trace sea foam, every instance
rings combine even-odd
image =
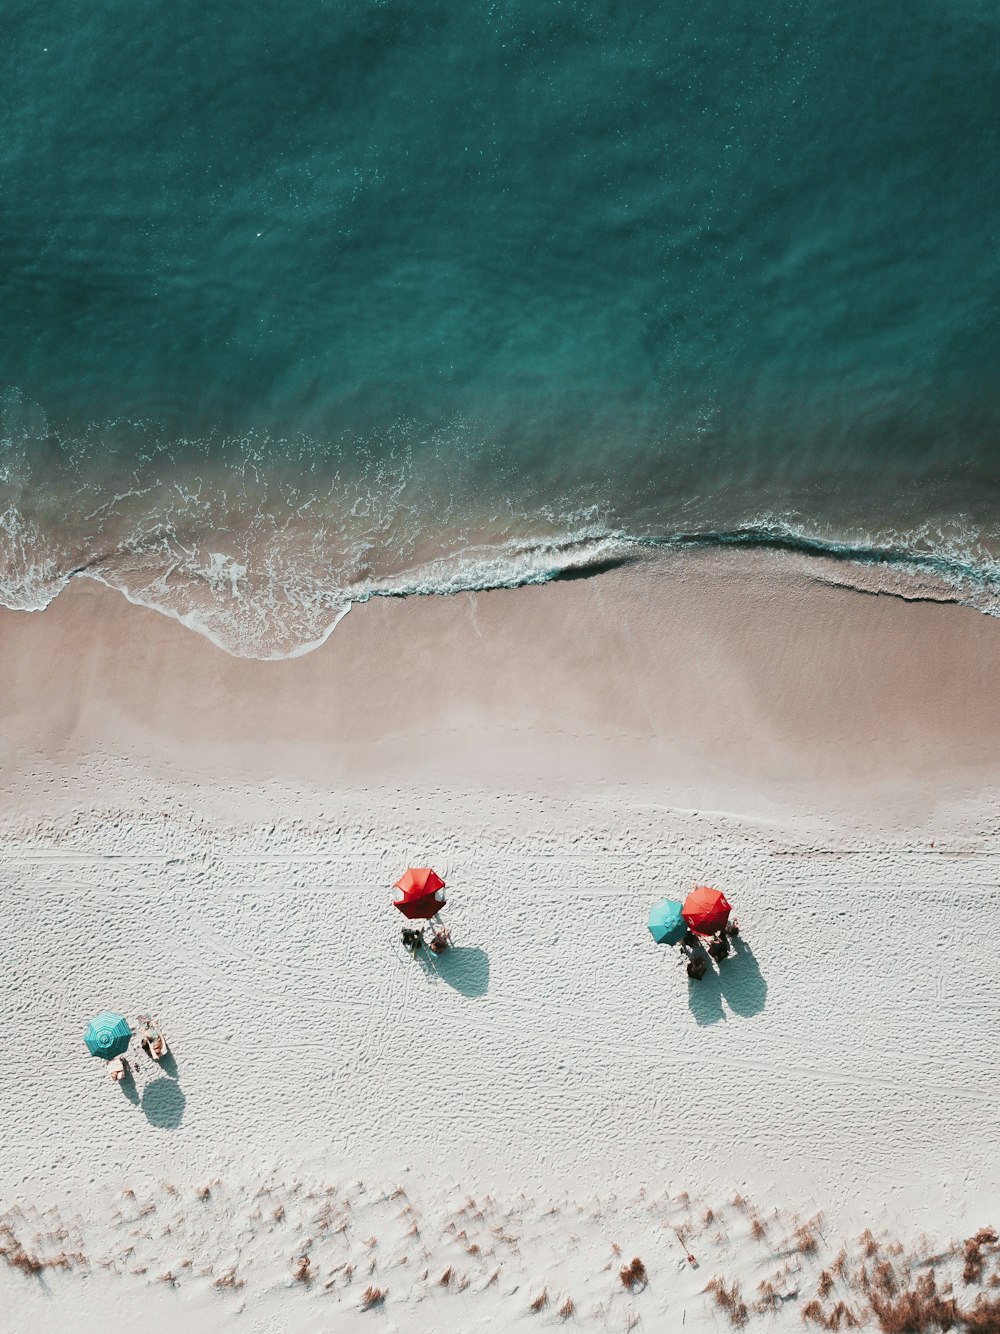
[[[798,557],[814,577],[858,590],[909,599],[955,602],[1000,617],[1000,564],[972,544],[951,538],[934,547],[923,533],[888,542],[862,541],[855,544],[818,537],[783,520],[758,521],[732,530],[637,535],[596,529],[475,544],[384,576],[335,581],[332,560],[323,572],[308,558],[297,568],[292,545],[246,554],[242,560],[215,550],[203,556],[194,548],[181,560],[177,547],[149,548],[124,560],[119,552],[84,566],[59,570],[58,552],[45,549],[36,528],[7,514],[0,525],[0,605],[20,611],[42,611],[73,578],[90,578],[118,592],[130,602],[170,617],[234,656],[274,661],[301,656],[322,646],[354,605],[376,598],[432,597],[522,587],[571,578],[591,577],[632,562],[677,556],[686,551],[768,551]]]

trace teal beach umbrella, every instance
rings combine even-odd
[[[648,927],[655,941],[659,943],[677,944],[683,939],[688,929],[687,923],[683,920],[681,903],[670,899],[663,899],[651,909],[648,920]]]
[[[132,1035],[132,1031],[125,1017],[114,1012],[102,1012],[91,1021],[84,1036],[85,1044],[92,1055],[109,1060],[124,1053],[127,1049]]]

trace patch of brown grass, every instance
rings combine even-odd
[[[575,1310],[575,1304],[572,1298],[567,1297],[559,1308],[557,1314],[561,1319],[566,1320],[574,1314]]]
[[[291,1264],[293,1277],[298,1281],[307,1285],[312,1282],[314,1276],[311,1271],[311,1261],[308,1255],[302,1255],[292,1258]]]
[[[442,1273],[437,1281],[437,1285],[443,1287],[448,1287],[451,1283],[454,1277],[454,1271],[452,1266],[448,1266]]]
[[[217,1289],[230,1289],[237,1290],[245,1287],[245,1281],[237,1277],[236,1267],[230,1269],[215,1279],[213,1285]]]
[[[873,1267],[870,1283],[872,1288],[879,1294],[886,1297],[895,1296],[898,1291],[898,1286],[894,1268],[891,1262],[884,1259]]]
[[[386,1293],[383,1289],[369,1284],[362,1293],[360,1305],[362,1310],[369,1310],[384,1303],[386,1295]]]
[[[983,1253],[984,1248],[994,1249],[998,1241],[997,1234],[993,1228],[985,1227],[963,1243],[963,1255],[964,1259],[963,1280],[966,1284],[978,1283],[982,1279],[986,1258]]]
[[[869,1229],[866,1229],[859,1239],[859,1244],[865,1256],[869,1258],[876,1256],[879,1252],[880,1248],[878,1243]]]
[[[644,1264],[639,1257],[634,1257],[629,1265],[622,1267],[619,1273],[620,1280],[626,1289],[633,1292],[645,1288],[648,1284],[648,1275]]]
[[[801,1223],[795,1230],[795,1250],[804,1255],[815,1254],[818,1249],[818,1243],[816,1235],[816,1223]]]
[[[737,1328],[743,1328],[749,1321],[749,1310],[743,1299],[739,1283],[735,1279],[728,1288],[722,1278],[714,1278],[707,1285],[705,1290],[713,1293],[718,1308],[725,1310],[732,1325]]]
[[[754,1310],[761,1314],[776,1311],[780,1303],[780,1298],[771,1281],[763,1280],[758,1285],[758,1297],[754,1304]]]
[[[828,1312],[824,1310],[820,1301],[814,1299],[803,1307],[801,1317],[804,1323],[812,1323],[825,1330],[856,1329],[861,1327],[861,1317],[842,1301],[838,1301]]]
[[[754,1239],[758,1241],[762,1240],[766,1235],[766,1225],[758,1215],[754,1214],[752,1218],[751,1229],[751,1234]]]
[[[954,1328],[963,1317],[954,1298],[941,1295],[938,1291],[933,1273],[929,1271],[918,1277],[912,1288],[889,1295],[876,1291],[870,1292],[869,1303],[883,1334],[921,1334],[925,1331],[937,1330],[948,1331]]]
[[[821,1299],[825,1299],[834,1286],[834,1279],[829,1270],[823,1270],[819,1276],[818,1289],[818,1294]]]
[[[973,1307],[964,1309],[962,1315],[968,1334],[998,1334],[1000,1330],[1000,1299],[988,1299],[981,1293],[977,1298]]]
[[[529,1305],[529,1310],[536,1314],[542,1311],[549,1301],[547,1288],[544,1288],[534,1299]]]
[[[73,1266],[73,1260],[85,1261],[83,1256],[70,1256],[63,1252],[54,1257],[44,1258],[28,1251],[9,1226],[5,1225],[0,1230],[0,1255],[9,1267],[27,1275],[36,1276],[48,1269],[70,1270]]]

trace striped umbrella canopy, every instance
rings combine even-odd
[[[709,936],[714,934],[726,926],[732,909],[722,892],[707,886],[696,886],[685,900],[683,907],[683,916],[689,927],[698,934]]]
[[[92,1055],[109,1060],[126,1052],[132,1035],[132,1031],[125,1017],[119,1013],[105,1011],[99,1014],[91,1021],[84,1035],[85,1044]]]
[[[445,906],[445,883],[432,868],[409,868],[394,885],[393,905],[408,918],[430,920]]]
[[[667,898],[656,904],[650,911],[648,921],[648,929],[657,943],[678,944],[689,930],[682,914],[682,906],[680,902]]]

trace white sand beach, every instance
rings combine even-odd
[[[805,558],[691,553],[578,580],[476,595],[375,601],[355,607],[320,650],[283,663],[233,659],[187,628],[79,578],[43,613],[0,612],[4,1042],[0,1046],[6,1122],[0,1135],[0,1331],[102,1330],[119,1317],[161,1331],[508,1330],[529,1323],[591,1330],[724,1330],[734,1321],[759,1329],[809,1329],[842,1302],[860,1327],[892,1328],[893,1303],[927,1274],[966,1311],[998,1298],[1000,1249],[983,1238],[979,1276],[962,1243],[1000,1221],[997,933],[1000,911],[1000,621],[962,607],[838,587],[835,571]],[[736,954],[698,984],[645,929],[650,904],[699,882],[725,889],[743,928]],[[134,1084],[118,1089],[82,1045],[87,1019],[104,1007],[158,1018],[175,1058],[162,1069],[141,1056]],[[436,960],[406,956],[389,887],[408,865],[432,865],[446,878],[453,948]]]

